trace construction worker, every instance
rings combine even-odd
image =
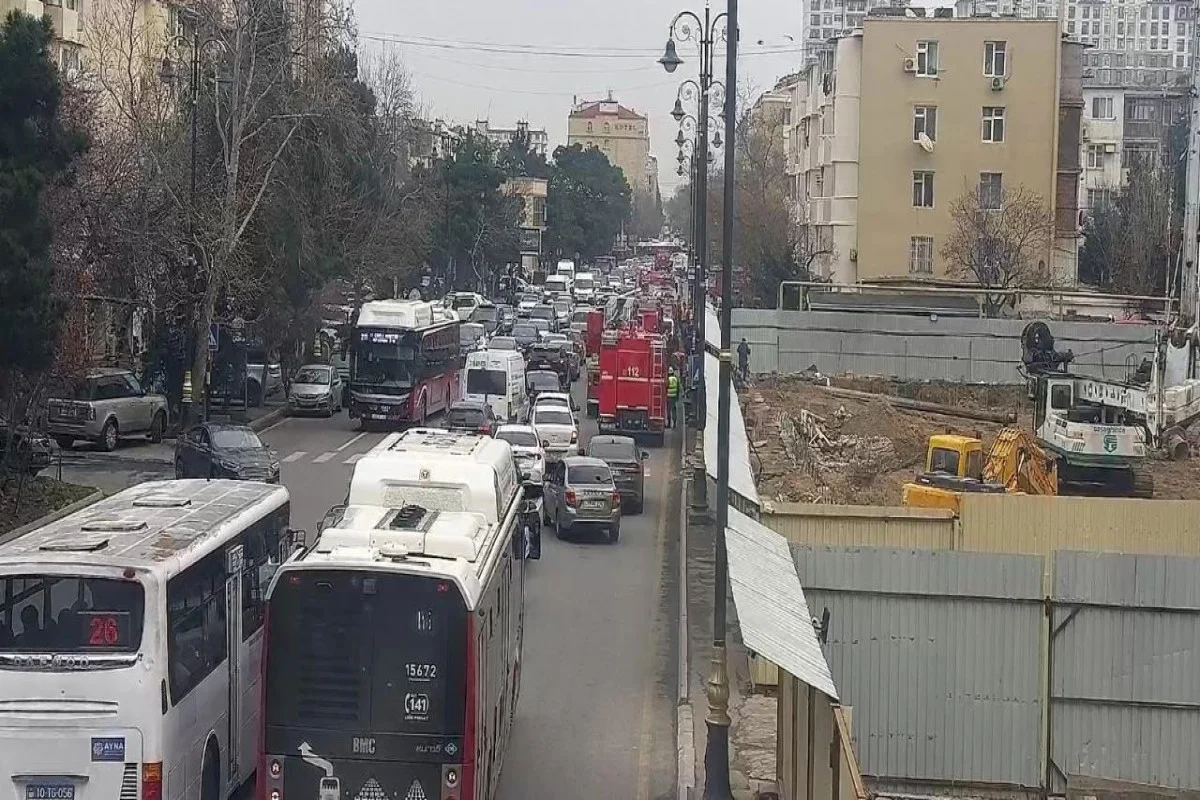
[[[750,347],[745,337],[742,337],[741,341],[737,349],[740,377],[743,382],[748,381],[749,373],[749,369]]]
[[[680,381],[674,367],[670,367],[667,383],[667,428],[674,428],[676,416],[676,409],[680,392]]]

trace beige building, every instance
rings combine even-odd
[[[650,176],[646,167],[650,156],[650,142],[647,117],[619,104],[611,95],[605,100],[580,102],[575,105],[568,119],[568,145],[580,144],[585,148],[596,147],[607,156],[610,162],[621,169],[634,194],[653,197],[657,190],[657,175]]]
[[[881,281],[944,281],[957,279],[940,251],[953,229],[949,208],[962,193],[978,188],[985,203],[998,203],[1002,193],[1021,187],[1042,197],[1056,219],[1056,240],[1045,242],[1039,263],[1045,282],[1074,283],[1077,260],[1080,115],[1083,103],[1080,81],[1081,44],[1062,40],[1056,20],[997,18],[954,19],[913,16],[878,13],[866,17],[862,29],[837,41],[835,49],[820,56],[792,87],[791,161],[789,165],[803,223],[812,226],[813,239],[825,253],[813,265],[820,273],[842,283]]]
[[[22,11],[38,18],[45,16],[49,17],[55,32],[53,56],[65,76],[72,77],[78,73],[84,63],[85,0],[0,0],[0,19],[5,18],[12,11]]]
[[[507,180],[502,187],[504,193],[522,198],[523,203],[522,216],[520,223],[520,250],[523,274],[528,278],[537,270],[540,258],[542,238],[546,228],[546,202],[548,194],[548,181],[541,178],[521,177]]]

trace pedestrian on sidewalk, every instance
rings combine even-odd
[[[677,413],[677,407],[680,390],[680,381],[675,368],[671,366],[667,381],[667,428],[674,428]]]

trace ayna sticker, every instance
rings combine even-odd
[[[91,742],[91,762],[124,762],[126,751],[124,737],[92,737]]]

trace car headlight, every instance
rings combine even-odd
[[[227,459],[218,459],[218,466],[226,470],[234,472],[239,472],[243,466],[239,462]]]

